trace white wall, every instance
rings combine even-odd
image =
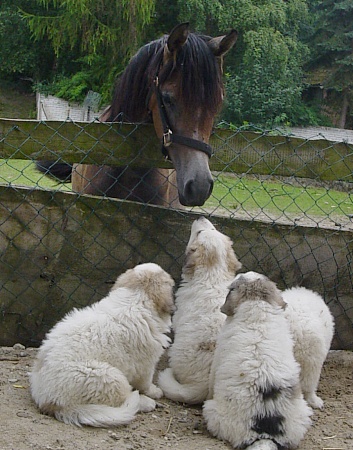
[[[37,120],[46,121],[64,121],[69,119],[73,121],[85,121],[90,122],[101,115],[104,109],[104,108],[97,112],[89,111],[89,108],[76,103],[70,103],[62,99],[49,95],[45,95],[37,93],[36,99],[37,103]]]

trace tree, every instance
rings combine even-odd
[[[301,99],[303,75],[302,68],[308,52],[306,46],[299,41],[299,34],[307,19],[307,9],[305,0],[290,0],[285,2],[281,0],[266,1],[262,0],[192,0],[186,1],[178,0],[180,5],[180,17],[184,20],[193,9],[192,21],[206,31],[216,26],[221,31],[230,28],[237,28],[240,37],[233,57],[227,57],[227,107],[224,114],[225,119],[238,125],[248,122],[269,126],[288,122],[299,123],[304,106]]]
[[[19,13],[19,7],[26,5],[29,9],[33,10],[35,1],[31,0],[3,0],[0,6],[0,76],[3,78],[26,77],[35,79],[46,74],[51,70],[54,58],[54,54],[51,50],[48,42],[44,40],[39,43],[33,43],[31,39],[31,34],[29,29]]]
[[[299,27],[298,22],[294,19],[298,14],[302,16],[301,22],[306,19],[306,9],[305,2],[300,1],[285,2],[278,0],[272,2],[260,1],[243,1],[237,2],[239,9],[233,13],[238,19],[243,35],[242,59],[238,67],[234,67],[234,71],[241,101],[239,122],[250,122],[262,125],[271,126],[286,123],[298,123],[299,118],[296,113],[302,102],[301,98],[302,84],[302,69],[307,50],[299,41],[298,37]],[[233,2],[230,2],[225,10],[223,20],[229,23],[232,16],[231,6]]]
[[[290,122],[298,123],[299,118],[295,114],[301,102],[301,93],[302,89],[300,64],[293,56],[296,50],[292,42],[283,37],[280,33],[263,29],[247,33],[244,40],[246,49],[242,62],[236,71],[235,75],[229,75],[228,86],[228,95],[231,101],[235,99],[238,103],[236,110],[237,114],[234,118],[238,124],[249,122],[261,125],[272,126]],[[230,121],[232,121],[232,109],[228,108],[227,114]]]
[[[58,59],[70,51],[79,67],[76,71],[76,80],[80,80],[79,84],[72,87],[71,94],[76,93],[80,99],[94,85],[101,85],[106,98],[110,97],[110,90],[114,79],[119,71],[123,69],[127,59],[136,51],[143,37],[145,27],[150,22],[154,9],[154,0],[124,0],[120,1],[100,0],[34,0],[43,10],[39,13],[34,13],[22,10],[22,16],[27,22],[35,40],[40,40],[47,38],[50,42]],[[63,83],[69,85],[73,74],[63,72],[60,78],[61,88]],[[70,92],[69,86],[67,86],[66,92]],[[77,77],[77,71],[82,72]]]
[[[309,38],[313,48],[309,66],[308,67],[308,72],[320,71],[325,74],[321,81],[322,87],[326,90],[333,90],[340,94],[340,114],[338,125],[340,128],[344,128],[347,121],[347,116],[349,112],[353,113],[353,5],[352,0],[327,0],[323,1],[309,1],[311,11],[315,20],[313,24],[313,31]]]
[[[51,13],[45,14],[33,14],[23,11],[23,17],[28,21],[31,31],[36,39],[46,36],[51,40],[54,50],[58,55],[63,48],[68,47],[74,49],[79,43],[81,51],[88,55],[96,55],[98,50],[107,51],[114,57],[129,53],[129,49],[136,47],[144,27],[149,22],[154,9],[154,0],[131,1],[127,0],[113,2],[108,0],[37,0],[37,3],[45,7]]]

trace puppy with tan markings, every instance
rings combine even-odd
[[[293,335],[294,343],[294,355],[301,368],[300,377],[301,387],[304,397],[311,407],[316,408],[323,408],[323,402],[321,398],[317,396],[316,392],[321,374],[321,370],[330,348],[334,332],[334,319],[329,309],[324,300],[318,293],[303,287],[293,287],[282,292],[283,298],[287,305],[285,312],[286,317]]]
[[[154,399],[162,397],[163,393],[152,381],[157,363],[171,340],[164,334],[170,331],[171,314],[174,310],[173,295],[174,280],[156,264],[146,263],[129,270],[119,277],[107,297],[91,306],[69,312],[47,335],[40,349],[30,377],[31,393],[41,412],[52,415],[57,419],[69,424],[108,427],[126,424],[132,421],[138,411],[152,411],[156,405]]]
[[[202,217],[192,223],[191,234],[186,250],[186,260],[182,270],[182,280],[175,299],[176,311],[172,320],[172,328],[174,332],[174,341],[168,352],[170,367],[160,373],[158,383],[167,398],[177,401],[192,404],[201,403],[208,397],[209,375],[214,353],[217,336],[225,320],[225,316],[219,311],[228,291],[228,286],[241,266],[232,249],[232,242],[228,237],[216,230],[210,221]]]
[[[310,416],[312,412],[303,397],[300,387],[299,375],[300,369],[293,355],[293,342],[284,310],[286,305],[276,285],[265,276],[254,272],[238,275],[230,286],[230,290],[222,309],[227,318],[218,339],[210,377],[210,399],[204,403],[203,412],[209,432],[220,439],[228,441],[236,448],[242,448],[267,450],[279,448],[295,448],[304,436],[311,423]]]

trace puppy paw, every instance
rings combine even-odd
[[[305,399],[309,405],[310,406],[315,409],[322,409],[324,406],[324,404],[323,400],[314,393],[309,394],[305,395]]]
[[[149,388],[144,392],[146,395],[155,399],[159,399],[159,398],[163,397],[164,393],[163,392],[160,388],[153,384],[151,384]]]
[[[149,412],[153,411],[156,407],[156,402],[152,399],[144,395],[140,395],[139,411],[142,412]]]
[[[260,439],[262,440],[257,441],[248,447],[245,448],[248,450],[278,450],[278,447],[273,441],[265,439]]]

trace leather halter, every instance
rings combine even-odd
[[[212,148],[210,145],[198,140],[177,134],[173,133],[169,124],[166,108],[164,104],[161,92],[159,88],[159,81],[157,74],[151,87],[156,96],[159,113],[162,124],[163,129],[162,148],[162,152],[166,159],[170,159],[168,151],[168,147],[173,143],[183,145],[205,153],[210,157],[212,156],[213,152]],[[150,90],[150,94],[148,97],[148,101],[152,93]]]

